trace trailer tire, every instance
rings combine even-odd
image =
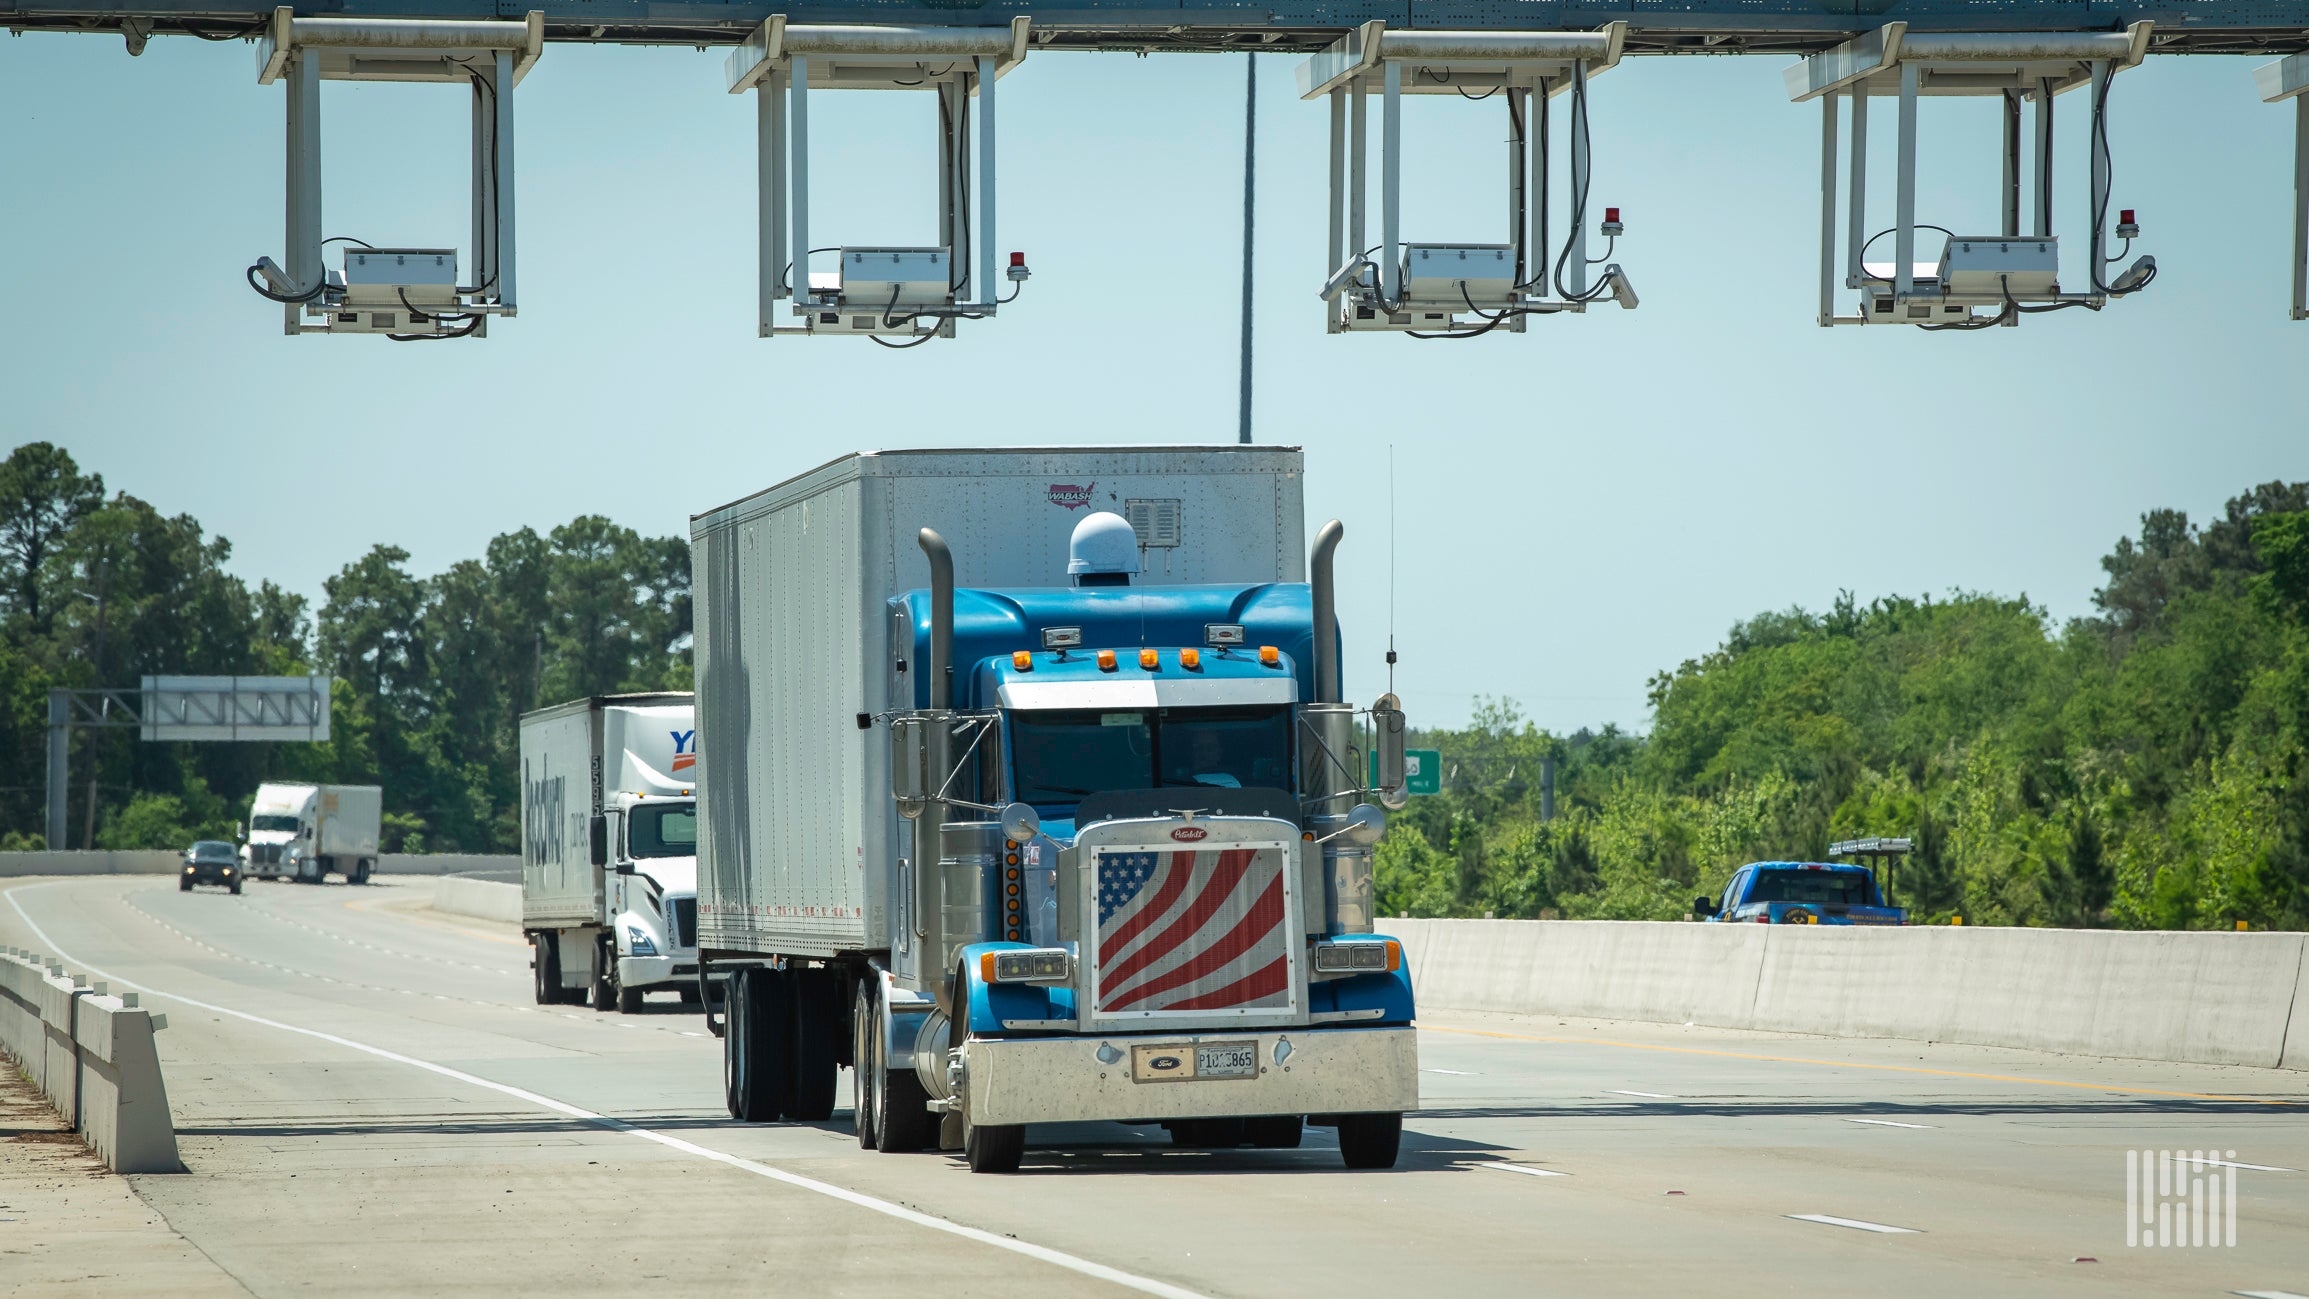
[[[1023,1125],[987,1125],[965,1124],[964,1147],[969,1167],[973,1173],[1008,1173],[1017,1171],[1022,1162],[1025,1129]]]
[[[788,1116],[801,1122],[823,1122],[831,1117],[837,1100],[840,1029],[840,1012],[844,1000],[843,973],[837,966],[790,969],[785,977],[793,999],[791,1051],[787,1053],[793,1077]]]
[[[742,1121],[761,1123],[777,1121],[792,1109],[792,1074],[789,1060],[792,1031],[793,1001],[787,972],[749,966],[733,972],[728,1005],[729,1022],[725,1036],[725,1078],[732,1116]]]
[[[1381,1114],[1348,1114],[1338,1116],[1338,1140],[1344,1162],[1350,1169],[1388,1169],[1394,1167],[1398,1158],[1403,1117],[1398,1113]]]
[[[1253,1117],[1245,1121],[1246,1137],[1251,1146],[1266,1149],[1296,1149],[1301,1145],[1304,1125],[1303,1117],[1297,1115]]]

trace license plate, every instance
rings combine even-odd
[[[1257,1074],[1257,1044],[1256,1040],[1193,1045],[1133,1046],[1133,1080],[1140,1083],[1254,1078]]]

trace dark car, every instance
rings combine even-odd
[[[180,891],[190,891],[196,883],[222,885],[236,895],[242,892],[242,873],[237,851],[232,844],[219,841],[197,841],[185,852],[180,880]]]

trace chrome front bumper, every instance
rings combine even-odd
[[[968,1121],[984,1125],[1110,1120],[1152,1120],[1269,1115],[1415,1111],[1419,1107],[1416,1031],[1411,1028],[1318,1028],[1229,1033],[1023,1039],[973,1039],[959,1048]],[[1259,1072],[1254,1078],[1134,1082],[1132,1046],[1236,1043],[1256,1039]]]

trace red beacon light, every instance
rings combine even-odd
[[[2138,237],[2140,232],[2136,217],[2136,209],[2122,209],[2120,213],[2120,219],[2116,232],[2117,236],[2128,240]]]
[[[1007,277],[1012,282],[1023,282],[1029,278],[1030,271],[1026,263],[1026,255],[1021,251],[1014,251],[1010,253]]]
[[[1621,218],[1621,209],[1615,206],[1605,208],[1604,219],[1599,232],[1608,237],[1617,237],[1623,234],[1625,228]]]

